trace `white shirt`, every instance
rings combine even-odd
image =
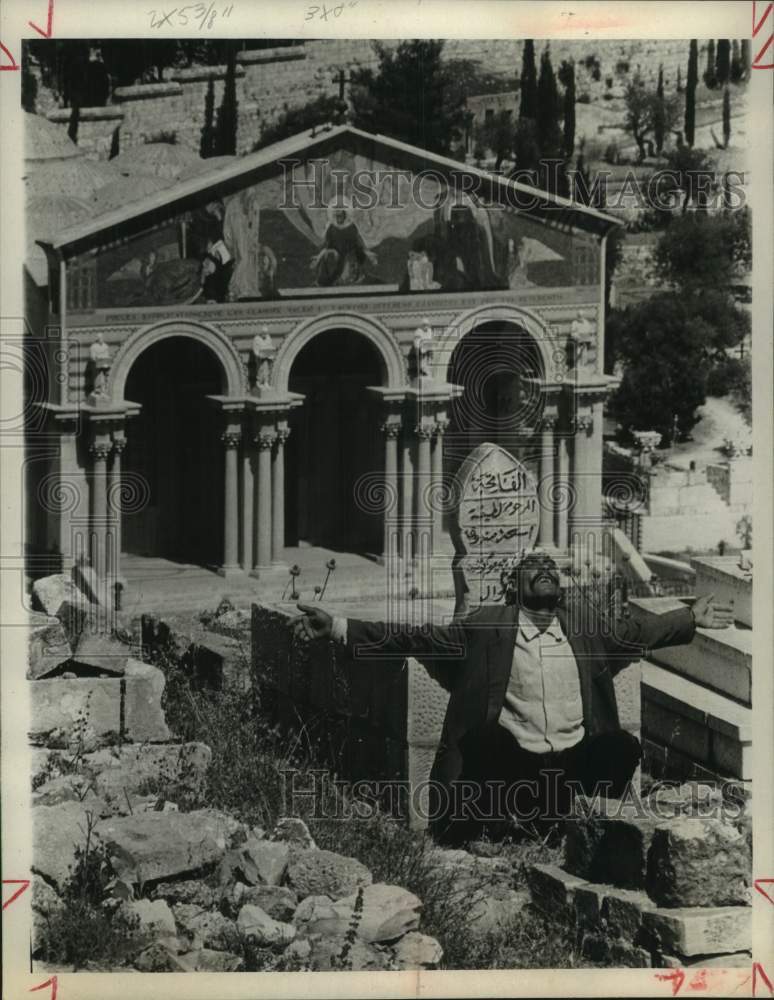
[[[542,634],[528,613],[520,608],[511,672],[499,723],[511,733],[524,750],[539,753],[564,750],[576,745],[584,736],[583,713],[579,674],[574,654],[557,618],[553,618],[548,627]]]

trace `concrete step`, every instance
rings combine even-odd
[[[668,667],[679,675],[698,682],[701,686],[713,689],[746,705],[751,705],[752,667],[752,630],[731,626],[725,629],[697,629],[693,641],[688,645],[661,648],[650,652],[649,659],[657,665]]]
[[[648,739],[685,757],[711,772],[745,780],[752,778],[752,710],[725,696],[689,679],[651,662],[642,661],[642,713],[643,735]]]

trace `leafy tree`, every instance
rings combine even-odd
[[[677,437],[686,437],[698,419],[695,411],[706,401],[706,385],[711,365],[706,361],[701,331],[691,321],[684,301],[678,293],[653,297],[623,310],[614,310],[608,315],[606,352],[611,364],[620,363],[624,370],[621,384],[611,400],[610,410],[626,435],[633,430],[655,430],[661,432],[667,446]]]
[[[732,42],[732,51],[730,67],[730,81],[734,83],[739,83],[743,75],[743,69],[740,51],[739,41],[735,38]]]
[[[646,154],[645,140],[658,127],[662,128],[664,133],[672,129],[678,117],[677,99],[675,95],[661,98],[653,91],[647,89],[642,79],[638,76],[628,84],[625,95],[626,109],[624,128],[631,133],[638,147],[640,162],[644,161]]]
[[[716,70],[715,66],[716,54],[715,41],[711,39],[708,43],[707,48],[707,59],[706,68],[703,77],[705,84],[709,89],[713,89],[716,84]]]
[[[729,82],[730,70],[731,48],[729,39],[721,39],[717,41],[715,68],[716,81],[720,85],[724,86]]]
[[[681,214],[685,214],[690,203],[697,202],[700,186],[697,179],[699,174],[712,172],[712,161],[705,151],[682,145],[668,152],[667,159],[668,170],[660,176],[657,189],[659,206],[666,206],[670,197],[679,197],[681,201]],[[665,219],[671,219],[672,212],[664,207]]]
[[[448,153],[460,140],[465,117],[464,98],[454,86],[450,74],[440,59],[444,44],[441,40],[421,39],[400,42],[393,48],[377,42],[373,44],[379,60],[378,72],[365,68],[352,72],[350,92],[353,124],[368,131],[382,133],[437,153]]]
[[[675,218],[660,239],[654,251],[654,262],[657,274],[668,285],[680,289],[683,294],[707,298],[708,290],[728,291],[740,269],[749,269],[752,260],[751,241],[751,222],[749,208],[714,214],[694,213]]]
[[[500,170],[503,160],[510,155],[515,143],[515,127],[511,112],[502,109],[476,129],[475,136],[477,143],[493,151],[496,157],[494,166],[495,172]]]
[[[208,158],[214,155],[215,145],[215,137],[214,118],[215,114],[214,103],[214,80],[209,78],[205,99],[204,122],[201,132],[200,147],[200,156],[203,158]]]
[[[287,108],[274,123],[263,128],[259,140],[251,147],[254,151],[330,121],[336,121],[341,115],[341,105],[339,98],[326,94],[322,94],[310,102],[303,105]]]
[[[222,102],[218,114],[214,146],[216,155],[235,155],[237,147],[237,137],[238,115],[236,88],[236,48],[234,42],[228,46],[227,65]]]
[[[564,155],[569,158],[573,154],[575,142],[576,119],[575,106],[576,98],[574,61],[566,60],[561,63],[559,74],[559,79],[564,88],[564,95],[563,104],[564,108],[563,147]]]
[[[663,64],[659,64],[658,80],[656,94],[657,101],[656,111],[654,119],[654,136],[655,146],[657,154],[661,154],[664,142],[664,132],[665,122],[663,108],[664,110],[664,87]]]
[[[726,86],[724,90],[722,112],[723,134],[723,148],[728,148],[730,140],[731,132],[730,94],[728,86]]]
[[[684,125],[685,129],[685,139],[689,147],[694,145],[695,133],[695,96],[698,79],[698,47],[696,39],[691,39],[690,44],[686,88]]]
[[[535,119],[537,115],[537,75],[534,42],[531,38],[524,41],[522,57],[522,67],[520,79],[520,101],[519,118]]]

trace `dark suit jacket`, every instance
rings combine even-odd
[[[460,745],[464,738],[475,738],[476,731],[496,722],[504,702],[512,664],[519,610],[513,606],[485,606],[462,621],[445,626],[427,625],[415,627],[348,619],[347,644],[354,658],[368,660],[414,656],[451,692],[442,735],[431,778],[446,785],[460,777],[464,761]],[[662,615],[619,619],[612,629],[586,600],[556,612],[573,652],[578,666],[585,729],[587,736],[620,728],[612,676],[628,664],[644,655],[647,649],[690,643],[696,629],[689,607]]]

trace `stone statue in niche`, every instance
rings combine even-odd
[[[433,329],[428,318],[423,316],[422,324],[414,331],[413,348],[415,368],[417,377],[432,377],[433,345]]]
[[[101,332],[90,346],[90,360],[93,367],[94,376],[93,387],[93,396],[105,396],[107,391],[107,379],[111,364],[111,358],[110,347],[105,342]]]
[[[596,363],[596,346],[597,332],[594,323],[584,314],[582,310],[578,310],[576,316],[571,325],[570,335],[572,346],[574,367],[594,367]]]
[[[271,372],[275,351],[271,337],[268,332],[268,328],[264,323],[260,333],[255,334],[251,345],[252,365],[254,373],[254,386],[259,389],[269,387]]]

